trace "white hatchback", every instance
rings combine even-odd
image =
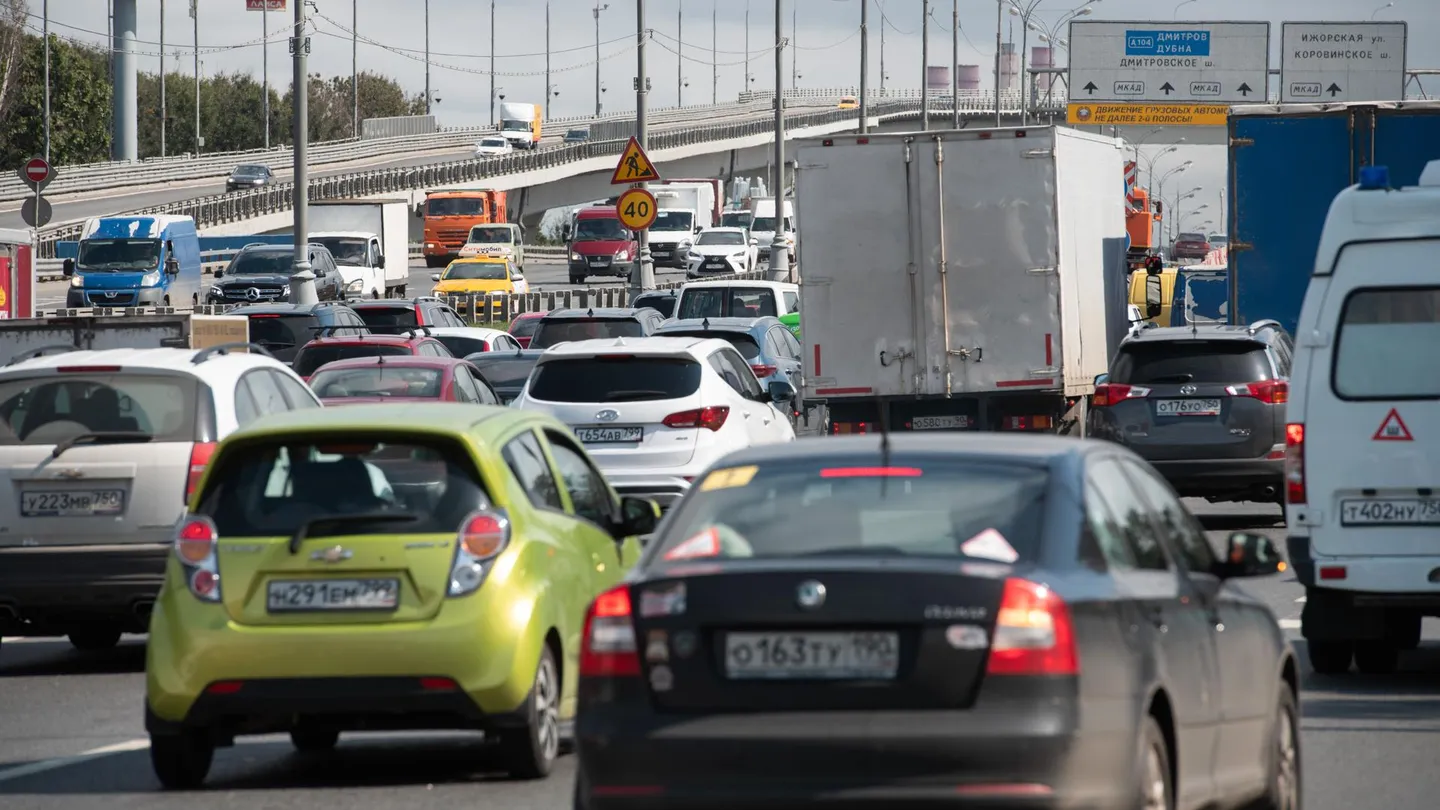
[[[729,452],[755,445],[793,441],[796,436],[784,409],[796,393],[788,382],[773,382],[767,392],[756,379],[748,364],[729,342],[714,338],[650,338],[584,339],[547,348],[513,407],[550,413],[571,427],[618,493],[652,498],[667,508],[685,494],[694,478]]]
[[[1440,284],[1435,271],[1435,257],[1440,254],[1440,161],[1430,162],[1417,187],[1391,190],[1383,167],[1363,169],[1360,185],[1340,192],[1329,210],[1299,319],[1287,415],[1287,546],[1298,579],[1308,590],[1301,623],[1313,669],[1321,673],[1345,673],[1353,661],[1363,673],[1388,673],[1395,669],[1399,651],[1418,646],[1423,616],[1440,616],[1440,414]]]

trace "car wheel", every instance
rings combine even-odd
[[[1345,673],[1349,671],[1352,658],[1354,657],[1355,649],[1352,643],[1344,641],[1323,641],[1307,640],[1307,655],[1313,669],[1317,674],[1332,675]]]
[[[1152,716],[1145,715],[1141,731],[1140,759],[1137,764],[1136,807],[1140,810],[1174,810],[1174,788],[1171,775],[1168,747],[1158,724]]]
[[[171,299],[167,294],[163,299],[163,306],[167,307],[171,307]]]
[[[549,646],[544,645],[533,684],[522,710],[526,718],[526,725],[522,728],[505,730],[501,733],[500,744],[508,773],[516,779],[538,779],[549,775],[559,754],[559,708],[561,696],[561,684],[558,669]]]
[[[200,787],[208,775],[214,756],[214,744],[207,736],[197,731],[189,731],[176,735],[150,735],[150,756],[154,772],[164,788],[172,790],[186,790]]]
[[[333,750],[337,744],[340,734],[339,730],[319,728],[298,728],[290,730],[290,737],[293,745],[299,752],[323,752]]]
[[[1392,640],[1359,642],[1355,646],[1354,654],[1356,666],[1361,673],[1383,675],[1392,673],[1396,670],[1398,662],[1399,648]]]
[[[106,628],[80,628],[68,634],[68,638],[73,647],[82,651],[98,651],[112,648],[117,645],[122,634],[118,629]]]
[[[569,276],[569,283],[573,285],[579,285],[585,283],[585,276],[578,276],[572,273]]]
[[[1298,810],[1301,806],[1301,768],[1300,745],[1298,730],[1298,714],[1295,697],[1288,685],[1282,682],[1274,720],[1272,727],[1274,736],[1269,753],[1270,758],[1265,785],[1265,794],[1251,806],[1251,810]]]

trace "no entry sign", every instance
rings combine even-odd
[[[29,159],[22,164],[18,173],[19,178],[31,188],[37,191],[42,190],[54,179],[55,172],[52,166],[42,157],[36,156]]]

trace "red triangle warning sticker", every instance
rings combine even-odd
[[[1395,408],[1392,408],[1372,438],[1376,441],[1413,441],[1413,437]]]

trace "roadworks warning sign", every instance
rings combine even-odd
[[[1141,125],[1164,126],[1225,126],[1227,122],[1228,106],[1211,104],[1150,104],[1128,103],[1070,103],[1068,107],[1068,123],[1072,125],[1111,125],[1134,126]]]

